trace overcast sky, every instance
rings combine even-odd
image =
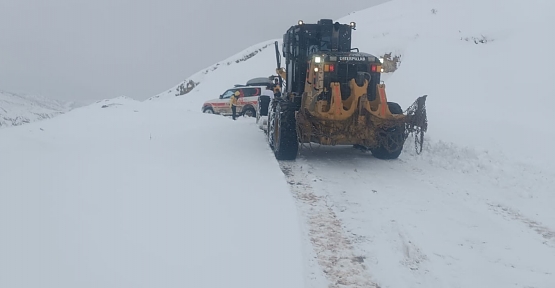
[[[142,100],[167,90],[194,73],[259,42],[282,37],[283,33],[300,18],[309,23],[322,18],[338,19],[353,11],[364,9],[387,0],[285,0],[277,1],[255,0],[31,0],[0,0],[0,90],[42,95],[51,98],[64,100],[87,101],[115,97],[123,95]]]

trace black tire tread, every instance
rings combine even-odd
[[[370,150],[375,158],[386,160],[395,159],[397,159],[400,155],[402,153],[403,147],[402,145],[397,149],[393,151],[389,151],[382,145],[378,146],[380,147],[375,148],[371,148]],[[394,114],[403,114],[403,111],[401,107],[398,103],[392,102],[388,102],[388,107],[391,113]],[[400,130],[400,133],[404,133],[404,127],[398,127],[395,129]],[[404,137],[400,135],[399,137]]]
[[[298,140],[297,136],[296,127],[295,110],[291,108],[284,108],[280,105],[278,105],[275,117],[277,123],[278,129],[278,134],[277,139],[274,139],[277,145],[274,145],[274,153],[277,160],[295,160],[297,156],[298,152]]]
[[[246,108],[243,112],[242,110],[242,115],[246,116],[246,112],[248,111],[252,111],[252,115],[254,115],[251,117],[256,117],[257,114],[255,109],[253,107],[250,107]]]

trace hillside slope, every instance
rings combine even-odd
[[[24,95],[12,93],[0,90],[0,127],[16,126],[40,120],[48,119],[64,113],[79,106],[75,103],[67,103],[38,96]]]
[[[274,40],[254,45],[207,68],[192,75],[182,82],[165,92],[159,94],[148,99],[153,100],[162,97],[182,96],[194,91],[197,92],[202,91],[194,88],[200,85],[205,87],[210,86],[210,89],[219,90],[231,87],[235,84],[245,84],[249,77],[253,78],[269,76],[275,74],[275,66],[276,68],[275,57],[273,62],[268,61],[268,55],[274,53]],[[232,75],[221,71],[231,71],[228,69],[241,69],[245,71],[246,75]],[[216,79],[225,75],[225,78],[219,78],[220,81],[216,83],[211,82],[205,83],[205,80]],[[251,66],[247,69],[244,68],[247,62],[250,63],[256,62],[257,66]]]

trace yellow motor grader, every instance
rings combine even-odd
[[[348,145],[365,150],[370,150],[375,157],[381,159],[395,159],[401,154],[405,141],[410,133],[415,133],[416,151],[421,152],[424,132],[428,129],[425,105],[426,95],[420,97],[404,112],[398,103],[387,101],[384,83],[379,83],[383,65],[378,57],[351,47],[351,38],[352,30],[356,29],[356,23],[343,24],[327,19],[321,19],[315,24],[306,24],[301,21],[296,25],[289,28],[283,39],[282,55],[275,41],[277,68],[281,88],[270,105],[269,111],[267,137],[269,144],[278,160],[295,160],[301,143],[318,143],[324,145]],[[285,58],[285,69],[281,67],[281,55]]]

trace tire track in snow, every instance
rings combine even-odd
[[[555,231],[554,231],[538,222],[530,219],[523,215],[515,209],[499,204],[494,204],[488,203],[488,205],[492,211],[505,217],[522,222],[524,224],[529,228],[544,238],[546,240],[542,243],[555,249]]]
[[[553,181],[550,172],[516,164],[502,157],[484,155],[471,149],[462,150],[454,146],[428,148],[426,154],[416,156],[410,150],[398,161],[378,161],[357,153],[347,147],[321,147],[305,153],[294,162],[280,162],[295,197],[305,225],[304,235],[309,235],[314,252],[309,259],[314,263],[311,271],[332,270],[325,274],[330,287],[379,287],[376,282],[381,286],[402,287],[440,287],[464,283],[475,286],[483,280],[500,287],[523,282],[530,282],[530,287],[541,287],[534,283],[552,283],[550,267],[553,261],[542,257],[542,252],[551,253],[555,238],[552,226],[527,215],[519,215],[515,208],[512,212],[486,205],[491,203],[497,207],[497,202],[524,199],[523,210],[541,199],[548,201],[553,199],[550,193]],[[318,229],[327,231],[336,229],[333,233],[346,241],[335,245],[344,247],[326,249],[325,243],[314,242],[315,237],[328,237]],[[327,261],[333,253],[345,259],[360,259],[351,271],[344,267],[329,267]],[[522,229],[524,223],[536,239],[523,239],[523,245],[512,246],[511,236]],[[490,232],[499,219],[491,219],[491,212],[516,225],[497,227],[499,234]],[[347,277],[363,279],[359,283],[343,286],[337,283],[338,276],[353,273]],[[376,175],[376,170],[380,173],[379,181],[366,175]],[[403,191],[413,188],[415,193],[406,196]],[[506,276],[502,284],[496,284],[496,278]],[[540,215],[550,215],[543,206]],[[509,202],[517,208],[521,207],[519,202]],[[473,271],[476,264],[483,268]],[[362,189],[374,189],[371,193]],[[340,240],[328,238],[328,242]],[[336,219],[338,226],[332,225]],[[511,246],[512,250],[502,250]]]
[[[291,187],[291,191],[297,203],[297,205],[306,218],[308,229],[309,238],[314,250],[318,262],[329,282],[329,288],[340,288],[369,287],[380,288],[380,286],[372,281],[366,270],[364,263],[364,257],[354,255],[352,245],[343,230],[341,222],[328,204],[324,197],[318,196],[314,193],[310,182],[319,181],[316,179],[312,179],[309,171],[303,168],[303,164],[281,161],[280,167],[285,175],[287,180]]]

